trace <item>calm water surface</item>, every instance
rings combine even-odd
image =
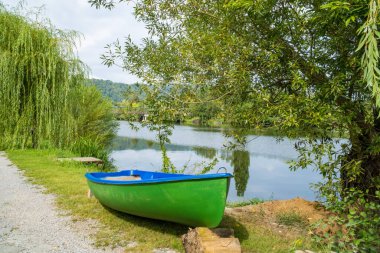
[[[316,199],[314,193],[310,188],[310,184],[318,182],[321,178],[317,173],[311,170],[300,170],[296,172],[290,171],[287,161],[297,158],[297,153],[294,149],[294,141],[288,139],[278,142],[275,137],[265,136],[248,136],[247,140],[254,139],[246,145],[245,150],[228,151],[223,147],[229,141],[219,129],[201,128],[186,126],[176,126],[170,139],[172,143],[167,145],[168,155],[177,169],[186,166],[188,172],[194,173],[201,170],[203,163],[208,164],[216,158],[218,161],[214,169],[209,173],[216,172],[219,167],[226,167],[229,173],[235,174],[230,186],[228,201],[240,201],[253,198],[274,199],[288,199],[298,196],[310,200]],[[117,137],[114,142],[111,155],[118,170],[129,169],[136,169],[154,171],[158,171],[162,168],[161,154],[155,133],[143,127],[138,131],[132,130],[127,122],[121,121]]]

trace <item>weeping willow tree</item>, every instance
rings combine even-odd
[[[76,123],[71,111],[68,97],[71,89],[83,83],[87,69],[77,58],[73,49],[78,35],[74,32],[64,32],[55,28],[49,22],[33,22],[18,14],[6,10],[0,3],[0,128],[0,148],[24,148],[28,147],[39,148],[45,146],[64,147],[69,145],[76,131]]]

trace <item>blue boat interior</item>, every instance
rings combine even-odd
[[[96,183],[109,184],[137,184],[156,183],[177,181],[198,180],[212,179],[223,178],[228,178],[233,176],[229,173],[206,174],[200,175],[175,174],[159,172],[155,172],[136,170],[122,170],[124,171],[112,172],[91,172],[85,174],[86,178],[91,181]],[[117,177],[121,178],[124,177],[135,177],[140,180],[112,180],[112,177]]]

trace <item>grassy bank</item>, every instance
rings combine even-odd
[[[54,193],[57,197],[56,202],[59,207],[72,215],[74,221],[92,219],[98,221],[99,227],[94,238],[98,246],[120,246],[125,247],[132,242],[137,242],[137,246],[130,248],[126,248],[126,252],[149,252],[157,248],[171,248],[183,252],[180,236],[188,231],[186,226],[160,221],[141,218],[125,214],[108,209],[103,206],[94,198],[89,199],[86,194],[88,188],[83,174],[87,171],[96,171],[97,167],[91,167],[69,162],[57,162],[56,157],[71,155],[69,153],[57,150],[16,150],[7,152],[8,156],[24,173],[32,183],[44,186],[48,193]],[[266,218],[263,212],[252,213],[228,211],[220,227],[232,227],[235,231],[235,236],[239,238],[244,252],[290,252],[295,249],[305,248],[309,250],[313,248],[307,236],[307,226],[288,227],[290,232],[283,236],[287,228],[276,229],[267,226],[263,222]]]
[[[99,230],[95,235],[95,241],[98,246],[126,246],[133,241],[139,243],[131,252],[148,252],[155,248],[162,248],[169,247],[174,249],[181,250],[182,246],[178,236],[186,232],[186,227],[174,224],[144,219],[119,213],[105,208],[94,198],[89,199],[86,194],[88,189],[84,175],[87,170],[93,171],[97,170],[96,166],[91,167],[69,162],[63,163],[55,160],[57,157],[70,154],[59,151],[53,151],[26,150],[22,151],[7,151],[9,159],[18,166],[33,183],[46,187],[48,193],[54,193],[57,197],[57,203],[58,207],[69,212],[73,216],[73,220],[93,219],[98,221],[100,226]]]

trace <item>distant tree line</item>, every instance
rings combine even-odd
[[[129,84],[117,82],[114,82],[110,80],[97,79],[93,78],[91,79],[87,79],[86,84],[91,86],[92,85],[93,85],[100,91],[103,96],[108,98],[109,99],[114,103],[120,102],[124,100],[129,93],[137,91],[139,85],[135,84]]]

